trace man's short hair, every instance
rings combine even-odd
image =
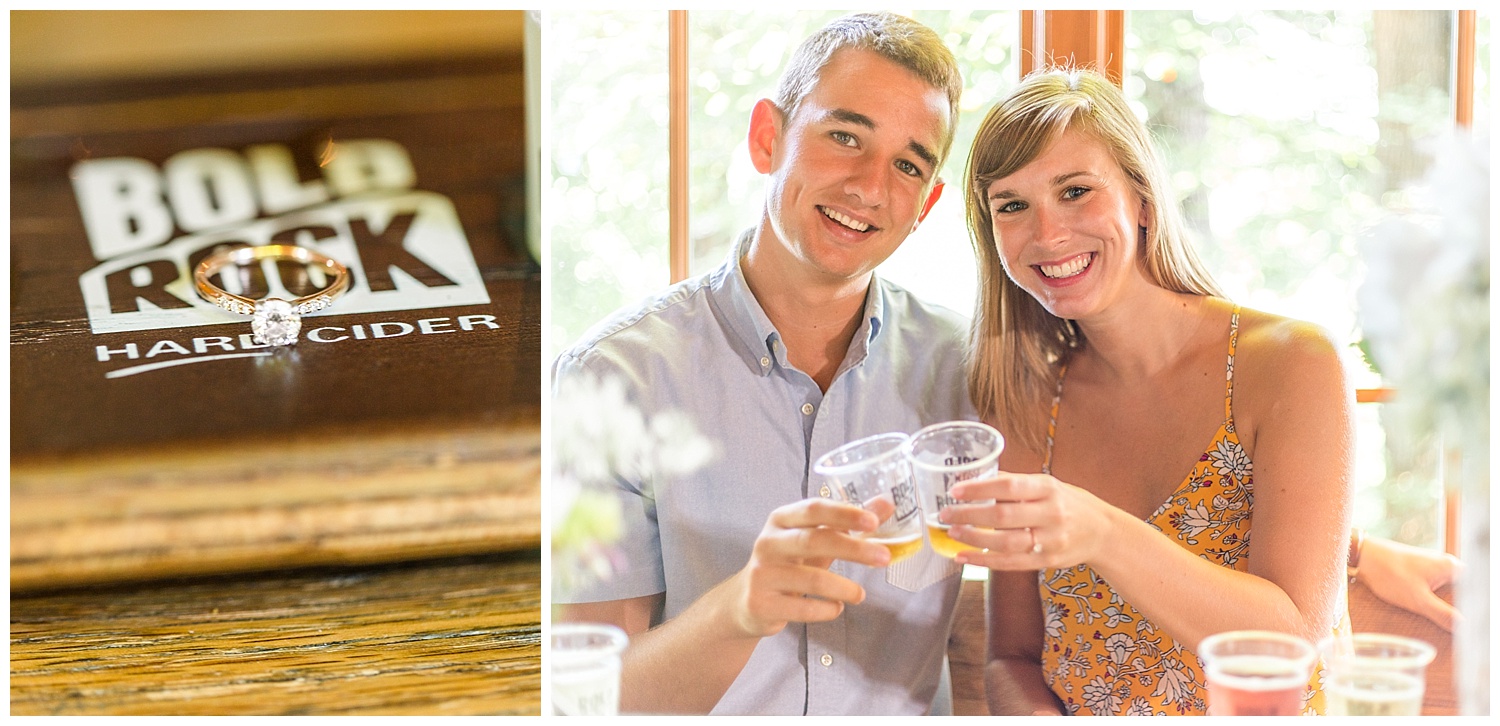
[[[939,153],[940,163],[950,150],[956,129],[959,102],[963,88],[962,78],[952,53],[935,31],[910,18],[889,12],[869,12],[848,15],[834,20],[803,41],[794,52],[780,79],[773,102],[789,117],[812,90],[822,69],[838,51],[850,48],[869,50],[910,70],[932,87],[945,91],[949,102],[949,117]]]

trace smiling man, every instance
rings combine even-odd
[[[872,12],[839,18],[800,44],[784,73],[775,98],[760,100],[750,116],[749,147],[753,163],[768,179],[763,219],[743,234],[723,266],[608,318],[556,361],[554,384],[582,375],[620,378],[642,411],[680,410],[718,444],[719,458],[688,478],[616,482],[626,518],[624,571],[569,598],[561,619],[612,622],[632,634],[622,677],[622,709],[628,712],[808,714],[922,714],[947,708],[944,657],[958,585],[958,568],[927,551],[890,568],[887,550],[848,534],[876,527],[874,514],[832,501],[808,475],[815,458],[851,440],[973,415],[962,376],[965,319],[925,304],[873,273],[920,223],[943,190],[936,173],[951,146],[962,83],[951,53],[932,30],[899,15]]]

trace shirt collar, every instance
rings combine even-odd
[[[739,235],[729,253],[729,257],[716,274],[711,288],[716,305],[722,312],[728,328],[749,367],[761,375],[768,375],[775,366],[789,367],[781,337],[752,292],[744,275],[742,264],[756,229],[750,227]],[[885,314],[884,288],[877,276],[872,276],[872,282],[866,298],[863,321],[853,340],[845,367],[856,365],[867,357],[870,346],[879,335]]]

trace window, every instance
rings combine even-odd
[[[1355,345],[1361,337],[1353,298],[1362,275],[1358,242],[1372,224],[1407,205],[1406,188],[1421,178],[1431,161],[1426,146],[1453,126],[1454,13],[1447,11],[1400,11],[1201,10],[1132,12],[1127,15],[1124,90],[1162,144],[1197,245],[1228,295],[1248,306],[1317,323],[1351,344],[1345,355],[1359,388],[1378,388],[1382,381]],[[1386,444],[1379,405],[1359,405],[1355,522],[1375,534],[1430,547],[1442,546],[1442,484],[1433,451]]]
[[[611,311],[663,287],[668,281],[668,159],[667,14],[662,12],[603,12],[571,10],[543,13],[540,23],[549,106],[543,119],[547,148],[543,153],[544,266],[552,301],[543,346],[548,361]]]

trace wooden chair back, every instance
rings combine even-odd
[[[1354,632],[1375,632],[1404,636],[1424,641],[1436,647],[1437,654],[1427,670],[1422,715],[1458,715],[1458,703],[1455,686],[1453,648],[1453,635],[1425,617],[1390,604],[1378,598],[1363,584],[1357,581],[1349,588],[1349,607],[1351,622]],[[1437,594],[1448,602],[1452,602],[1453,594],[1451,586],[1438,589]]]

